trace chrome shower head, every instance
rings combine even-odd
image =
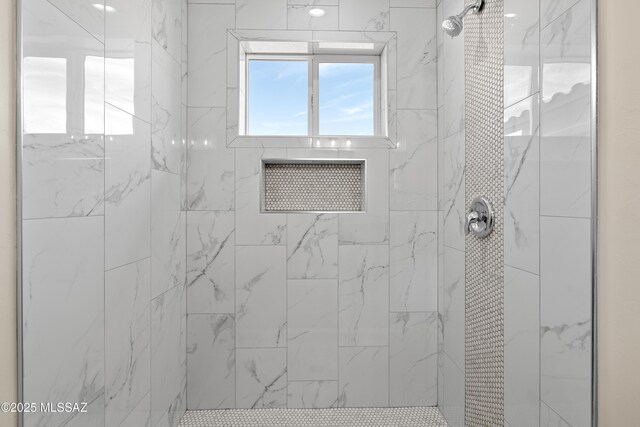
[[[442,27],[445,32],[453,38],[459,35],[462,31],[463,27],[463,23],[462,19],[458,16],[451,16],[442,23]]]
[[[453,38],[457,36],[462,32],[463,26],[463,18],[471,11],[475,13],[479,12],[482,7],[484,3],[484,0],[477,0],[476,2],[465,7],[460,14],[448,17],[442,24],[442,27],[445,32]]]

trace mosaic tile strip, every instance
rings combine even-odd
[[[296,211],[325,212],[363,211],[364,206],[364,194],[363,163],[327,161],[299,162],[286,162],[264,163],[264,174],[263,205],[264,211],[277,211],[292,212]]]
[[[465,185],[467,207],[476,196],[485,196],[492,202],[495,212],[495,228],[492,234],[483,240],[470,235],[466,239],[465,275],[466,279],[465,348],[465,425],[471,427],[504,426],[504,312],[503,221],[503,107],[504,25],[503,0],[486,0],[481,13],[468,15],[465,21],[465,84],[466,180]],[[466,0],[465,5],[476,1]]]
[[[264,409],[187,411],[178,427],[330,427],[446,427],[447,423],[437,408],[433,407],[408,407],[404,408],[343,408],[321,409]]]

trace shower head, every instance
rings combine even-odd
[[[445,32],[453,38],[454,37],[458,36],[461,32],[463,28],[463,22],[460,16],[451,16],[442,23],[442,27]]]
[[[463,19],[469,11],[473,11],[473,13],[477,13],[482,7],[484,3],[484,0],[477,0],[476,2],[465,7],[460,14],[448,17],[442,24],[442,27],[445,32],[453,38],[457,36],[462,32],[463,26]]]

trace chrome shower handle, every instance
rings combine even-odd
[[[480,225],[484,223],[486,219],[481,216],[479,212],[471,212],[466,216],[465,226],[464,230],[466,235],[470,234],[472,226],[474,228],[474,232]]]
[[[482,197],[478,197],[471,203],[470,210],[466,217],[464,229],[466,235],[472,234],[480,238],[486,237],[492,232],[494,219],[492,207],[486,198]]]

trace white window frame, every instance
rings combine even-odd
[[[381,119],[382,115],[381,90],[381,58],[377,55],[325,55],[321,54],[311,55],[287,55],[265,54],[247,54],[244,71],[246,92],[244,97],[245,125],[247,136],[253,137],[276,136],[280,135],[249,134],[249,107],[250,103],[249,78],[249,65],[251,61],[265,60],[270,61],[307,61],[309,70],[307,96],[308,102],[308,127],[306,135],[281,135],[285,136],[308,137],[370,137],[374,138],[382,136],[383,130]],[[319,130],[320,123],[319,92],[319,67],[320,63],[366,63],[374,65],[373,92],[374,104],[373,108],[374,114],[374,133],[370,135],[320,135]]]

